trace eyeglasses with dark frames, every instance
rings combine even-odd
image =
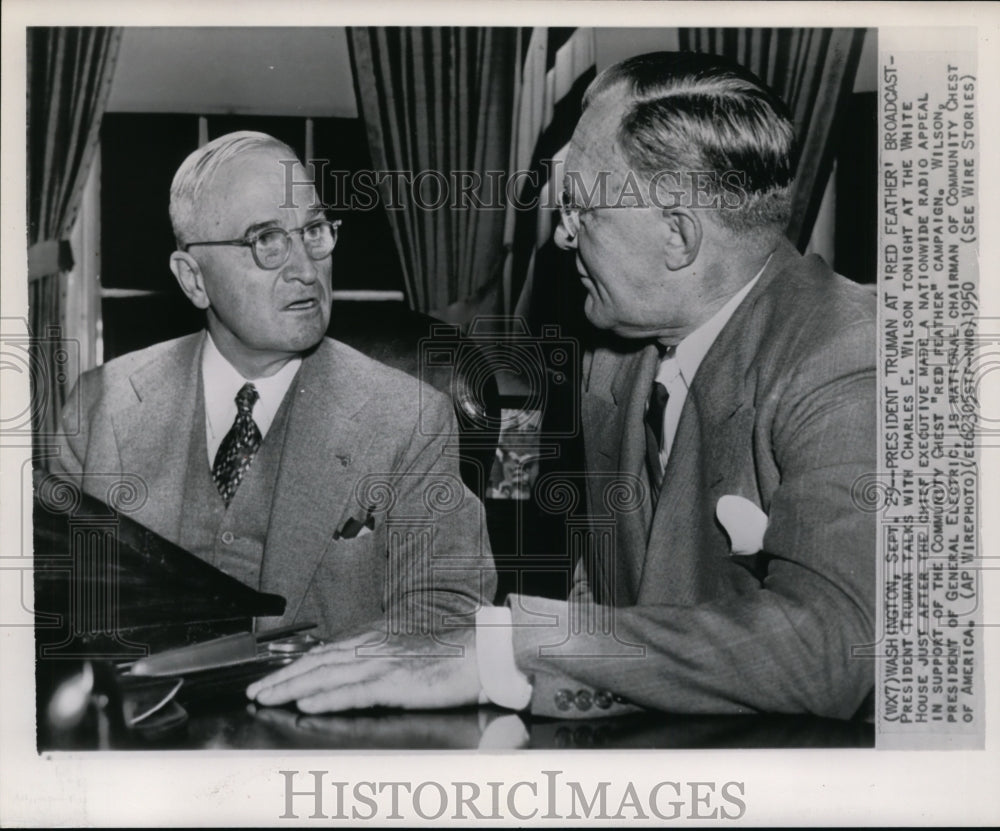
[[[322,260],[329,256],[335,248],[342,219],[334,221],[323,219],[311,222],[301,227],[287,230],[277,227],[266,228],[249,234],[243,239],[190,242],[181,247],[184,252],[195,246],[236,246],[249,247],[257,267],[267,270],[274,270],[283,266],[290,256],[293,234],[299,234],[307,254],[312,260]]]

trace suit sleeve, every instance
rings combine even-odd
[[[453,626],[473,626],[477,609],[492,602],[496,587],[496,573],[488,538],[482,504],[464,485],[459,474],[457,426],[450,399],[426,388],[420,396],[421,417],[404,447],[397,469],[396,501],[389,513],[387,524],[387,543],[390,565],[385,602],[389,625],[399,627],[398,631],[443,631]]]
[[[87,375],[83,375],[72,388],[61,412],[58,430],[51,443],[57,452],[48,459],[48,467],[51,473],[81,484],[89,439],[89,413],[85,413],[84,394],[88,379]]]
[[[873,686],[873,662],[863,654],[874,641],[876,516],[852,499],[852,487],[875,468],[876,415],[875,334],[870,320],[841,330],[790,368],[771,428],[772,455],[780,473],[780,483],[771,495],[764,549],[769,561],[763,581],[736,577],[737,594],[692,606],[660,605],[613,608],[519,596],[511,598],[517,664],[533,683],[532,711],[541,715],[590,716],[603,714],[592,706],[598,692],[618,695],[602,712],[610,715],[635,706],[681,713],[804,713],[846,719],[856,712]]]

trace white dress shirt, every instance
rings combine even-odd
[[[487,607],[479,610],[476,619],[477,658],[482,691],[481,702],[488,701],[498,706],[519,710],[526,708],[530,702],[532,688],[526,676],[517,668],[514,656],[511,613],[507,607]],[[700,364],[716,339],[737,308],[758,281],[767,263],[763,268],[712,317],[687,336],[661,360],[656,379],[666,387],[669,396],[664,414],[663,449],[660,454],[661,472],[665,468],[690,385]]]
[[[237,411],[235,399],[240,388],[247,382],[253,383],[260,397],[253,409],[253,418],[263,438],[267,433],[286,393],[302,362],[300,357],[293,358],[276,373],[270,376],[256,379],[245,379],[228,361],[217,348],[210,334],[206,332],[201,365],[205,405],[206,439],[209,467],[213,466],[218,449],[236,419]]]
[[[668,349],[660,364],[655,380],[661,383],[669,393],[664,413],[662,449],[660,453],[661,475],[665,469],[690,385],[700,364],[721,331],[758,280],[762,270],[708,320],[688,335],[672,349]]]

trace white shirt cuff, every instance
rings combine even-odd
[[[484,606],[477,611],[476,622],[477,663],[481,690],[479,703],[489,703],[512,710],[523,710],[530,704],[532,687],[527,678],[517,667],[514,656],[511,612],[507,607]]]

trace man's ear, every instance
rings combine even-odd
[[[175,250],[170,257],[170,267],[182,290],[191,302],[199,309],[208,309],[210,301],[204,285],[204,278],[200,267],[195,259],[187,253]]]
[[[664,248],[665,264],[669,270],[674,271],[690,266],[697,257],[702,243],[703,231],[701,221],[697,215],[686,207],[664,209],[663,214],[665,225],[665,244]]]

